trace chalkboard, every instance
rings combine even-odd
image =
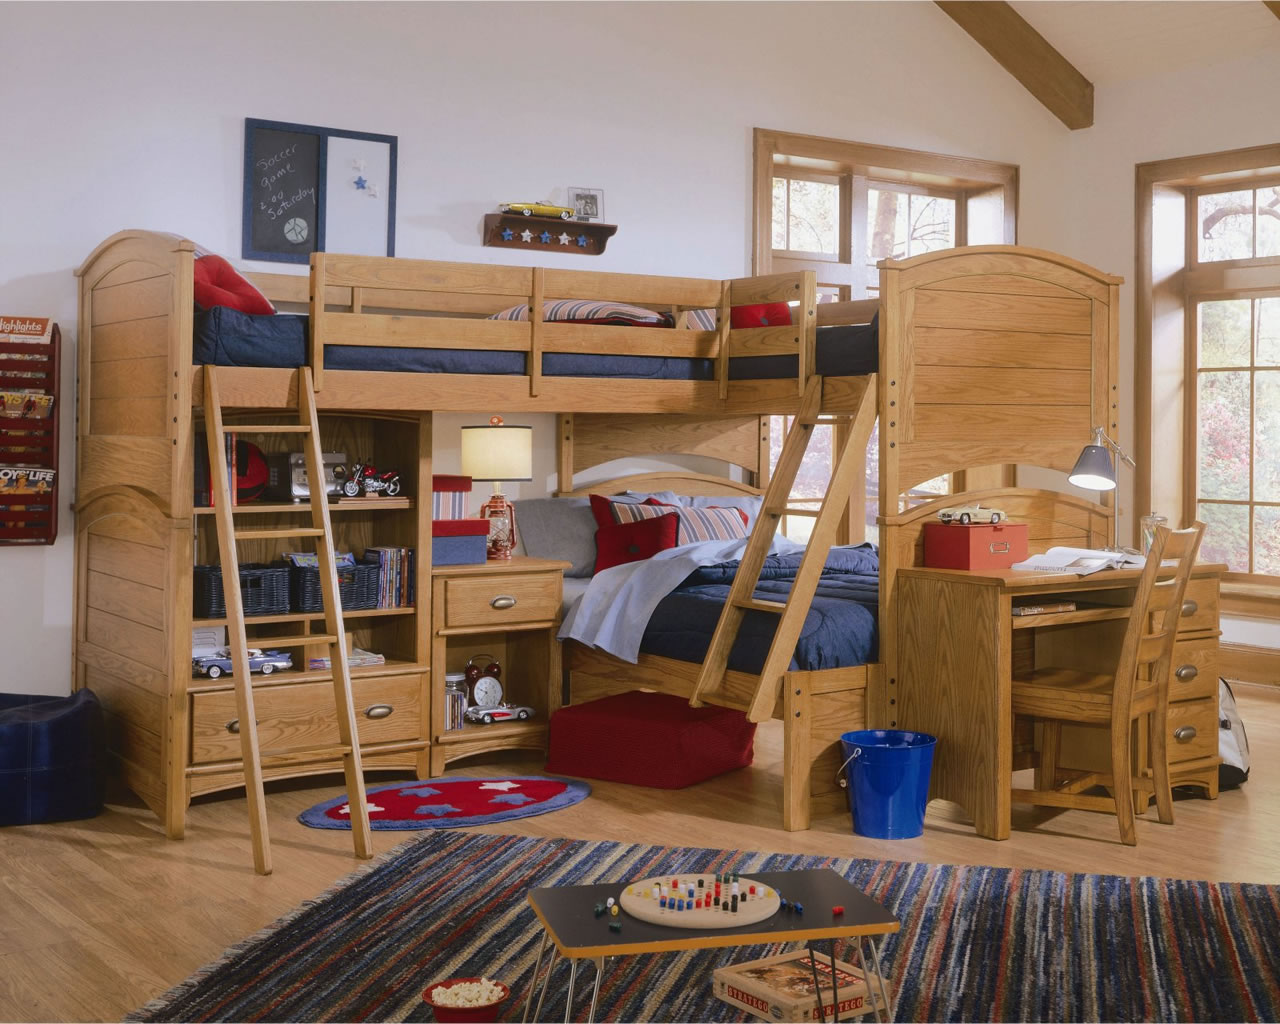
[[[326,251],[326,236],[331,225],[337,233],[333,243],[343,251],[369,255],[394,255],[394,214],[397,137],[246,118],[245,125],[242,254],[245,258],[306,264],[313,251]]]

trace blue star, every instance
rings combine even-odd
[[[399,790],[399,795],[404,796],[415,796],[426,797],[440,794],[441,790],[425,785],[420,786],[412,786]]]
[[[417,815],[432,815],[436,817],[442,817],[451,813],[457,813],[460,809],[451,805],[447,804],[435,804],[423,805],[416,808],[414,813]]]
[[[549,244],[552,237],[548,231],[544,230],[539,237],[540,241],[544,244]]]
[[[361,176],[358,176],[354,181],[355,187],[360,190],[365,190],[368,181]]]
[[[501,232],[501,236],[504,241],[510,241],[514,236],[514,232],[510,228],[506,228]]]
[[[577,245],[584,248],[587,246],[588,242],[587,236],[583,235],[579,235],[576,239]]]
[[[500,803],[509,804],[515,806],[521,806],[527,803],[534,802],[534,798],[525,794],[517,793],[505,793],[491,798],[490,803]]]

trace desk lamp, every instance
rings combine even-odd
[[[1117,443],[1108,437],[1100,427],[1094,427],[1092,442],[1083,448],[1068,478],[1070,483],[1083,488],[1103,491],[1114,490],[1117,486],[1117,473],[1112,457],[1112,452],[1132,468],[1136,468],[1136,463]],[[1117,552],[1125,550],[1119,545],[1118,504],[1113,509],[1113,543],[1110,549]]]
[[[490,559],[509,559],[516,540],[515,510],[513,505],[501,492],[501,482],[532,481],[532,426],[506,426],[500,416],[492,416],[488,425],[461,427],[461,472],[478,481],[492,481],[493,493],[481,508],[480,517],[505,521],[492,524],[487,552]]]

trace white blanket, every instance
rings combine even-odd
[[[596,574],[585,591],[564,620],[558,634],[561,639],[572,639],[607,652],[631,664],[637,661],[641,640],[650,617],[660,601],[678,586],[698,567],[741,558],[747,539],[729,541],[708,541],[660,551],[649,559],[616,566]],[[803,546],[778,535],[773,542],[770,553],[785,554],[801,550]]]

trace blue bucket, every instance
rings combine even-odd
[[[929,789],[931,768],[936,738],[928,734],[898,730],[859,730],[842,734],[841,743],[855,833],[864,837],[886,839],[912,838],[922,834]]]

